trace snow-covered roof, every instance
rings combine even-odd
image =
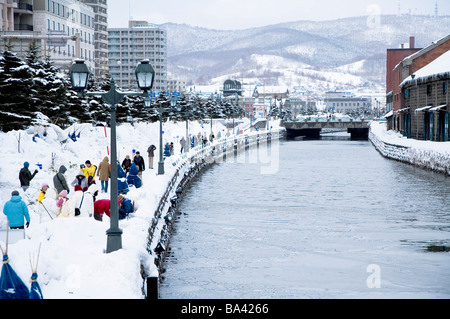
[[[388,118],[393,116],[394,114],[392,110],[391,111],[384,115],[383,118]]]
[[[413,81],[422,80],[422,81],[432,77],[440,76],[444,77],[446,76],[450,76],[450,50],[449,50],[431,62],[408,77],[400,84],[400,88],[401,87],[412,82]]]
[[[431,44],[420,50],[404,58],[395,68],[396,68],[401,64],[403,64],[408,65],[412,63],[412,61],[435,48],[445,42],[450,40],[450,34],[432,42]]]
[[[426,106],[424,107],[418,108],[414,111],[416,112],[420,112],[429,110],[429,109],[433,107],[431,106]]]
[[[430,111],[437,111],[443,108],[447,107],[447,106],[446,104],[442,104],[444,105],[440,105],[432,108],[430,109],[428,110]]]

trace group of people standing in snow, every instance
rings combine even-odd
[[[122,162],[121,167],[127,179],[127,183],[130,185],[134,185],[137,189],[142,186],[142,172],[145,171],[145,165],[144,158],[141,156],[139,151],[134,151],[133,149],[134,156],[132,160],[128,154]]]
[[[53,188],[50,187],[48,183],[42,183],[38,196],[40,223],[58,218],[83,217],[93,217],[97,220],[101,221],[105,213],[110,216],[110,199],[102,199],[96,200],[99,190],[95,180],[96,176],[100,181],[102,193],[107,193],[108,190],[111,168],[108,157],[106,156],[98,166],[94,165],[88,160],[83,164],[80,165],[80,171],[75,177],[71,184],[73,192],[69,188],[65,175],[67,168],[63,165],[60,166],[58,171],[53,178]],[[7,217],[10,229],[22,229],[29,226],[31,221],[28,208],[17,190],[11,192],[11,199],[4,205],[3,212]],[[34,178],[39,171],[35,170],[32,174],[29,170],[29,163],[25,162],[23,167],[19,173],[19,178],[22,189],[25,193],[30,185],[30,181]],[[134,206],[131,200],[120,194],[118,202],[119,210],[119,219],[123,219],[127,217],[129,213],[134,213]]]

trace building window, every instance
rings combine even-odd
[[[427,86],[427,95],[430,95],[432,92],[432,85],[430,84],[428,85]]]
[[[443,95],[445,95],[447,94],[447,81],[446,81],[444,82],[443,83],[443,91],[442,89]]]
[[[410,89],[405,89],[404,92],[404,98],[407,99],[410,97]]]

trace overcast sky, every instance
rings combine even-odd
[[[379,13],[384,14],[398,14],[400,4],[400,13],[407,13],[425,15],[434,15],[436,1],[438,3],[439,15],[450,15],[450,0],[444,0],[177,0],[176,0],[108,0],[108,27],[127,27],[130,17],[135,20],[145,20],[151,23],[160,24],[168,22],[179,23],[185,23],[190,25],[216,29],[231,30],[250,28],[291,21],[306,20],[329,20],[354,16],[365,16]]]

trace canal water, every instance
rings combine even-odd
[[[253,160],[248,151],[224,162],[213,165],[195,180],[180,205],[160,288],[160,298],[178,299],[213,298],[289,299],[296,298],[450,298],[450,177],[383,158],[368,141],[352,141],[345,137],[331,138],[319,140],[274,142],[270,151],[262,147],[258,152],[269,154],[277,165],[270,173],[261,173],[264,162]]]

